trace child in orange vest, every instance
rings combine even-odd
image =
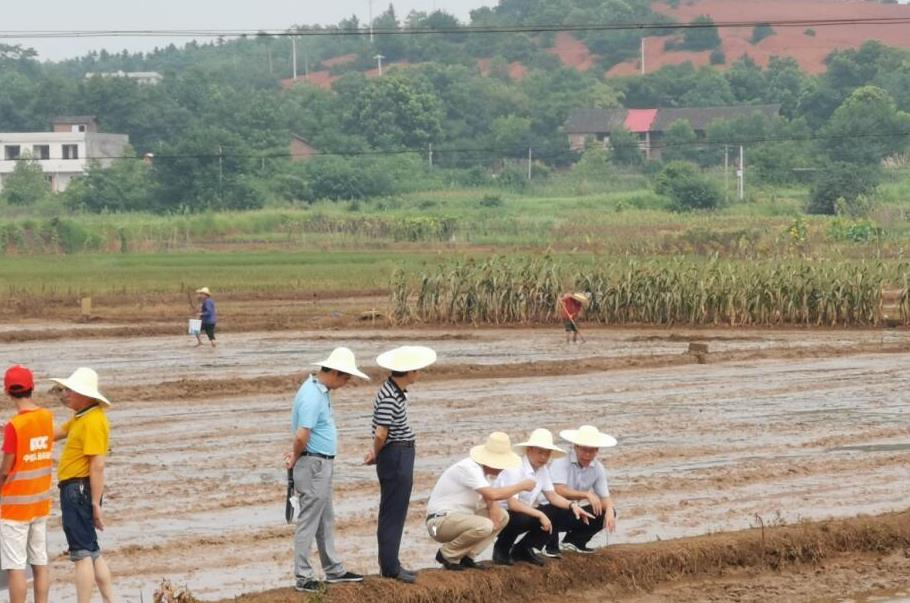
[[[7,370],[4,377],[4,391],[14,401],[18,412],[5,426],[2,449],[4,453],[0,471],[0,567],[7,571],[9,595],[11,603],[25,602],[27,595],[26,564],[31,565],[34,577],[34,599],[36,603],[48,603],[49,578],[46,536],[46,524],[50,509],[53,444],[55,439],[52,412],[36,405],[31,399],[34,383],[32,372],[17,364]]]

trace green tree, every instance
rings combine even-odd
[[[657,176],[655,182],[655,191],[670,198],[674,211],[707,210],[718,208],[723,200],[723,193],[717,185],[701,174],[696,166],[690,163],[679,161],[668,163]]]
[[[876,165],[865,165],[835,161],[825,164],[817,174],[816,179],[811,191],[807,211],[814,214],[825,214],[832,215],[836,213],[839,200],[843,200],[848,205],[854,203],[861,197],[867,197],[873,194],[880,181],[880,167]]]
[[[743,103],[755,102],[763,98],[766,93],[766,84],[765,77],[758,65],[748,55],[744,55],[733,63],[725,75],[730,85],[731,91],[738,102]]]
[[[664,160],[669,162],[678,161],[696,161],[699,155],[700,151],[697,145],[697,135],[691,124],[688,120],[677,120],[670,125],[666,132],[662,142],[660,144],[663,148],[661,155]]]
[[[33,205],[48,196],[51,192],[49,183],[40,165],[35,161],[24,159],[17,162],[13,172],[3,178],[3,188],[0,197],[11,205],[24,206]]]
[[[504,153],[508,156],[524,156],[531,143],[531,122],[529,118],[512,115],[498,117],[493,120],[490,127],[490,145],[499,152]]]
[[[104,168],[96,162],[91,163],[84,176],[73,181],[64,194],[65,205],[71,209],[98,212],[106,211],[115,212],[148,211],[153,210],[153,183],[150,166],[140,158],[131,157],[114,161],[109,168]]]
[[[610,137],[610,144],[612,151],[612,160],[617,164],[629,166],[638,166],[642,164],[644,160],[642,152],[639,146],[639,136],[623,128],[619,128],[611,132]]]
[[[893,100],[885,90],[872,86],[864,86],[854,91],[834,113],[828,124],[822,130],[821,150],[827,154],[833,161],[867,165],[876,165],[887,157],[905,150],[910,140],[910,114],[898,111]]]
[[[440,136],[443,116],[443,105],[426,79],[418,76],[414,77],[400,72],[394,72],[371,81],[356,99],[348,126],[349,130],[361,133],[372,146],[383,149],[414,148],[422,149]]]
[[[709,15],[702,15],[693,19],[690,23],[691,27],[684,30],[682,46],[684,49],[698,51],[710,50],[720,47],[721,41],[718,29]]]

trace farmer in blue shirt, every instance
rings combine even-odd
[[[217,319],[217,315],[214,301],[211,297],[210,291],[208,287],[203,287],[196,291],[201,305],[201,311],[200,315],[202,331],[206,334],[212,346],[216,347],[215,335],[215,331]],[[197,340],[197,347],[202,345],[201,332],[196,334]]]
[[[321,370],[310,376],[299,389],[293,403],[291,422],[293,438],[292,449],[287,461],[288,469],[293,469],[293,481],[299,504],[299,512],[294,539],[296,590],[303,592],[320,592],[322,586],[308,560],[310,549],[315,538],[327,584],[363,581],[362,576],[346,570],[336,556],[334,542],[334,512],[332,498],[332,486],[334,459],[337,452],[337,433],[334,420],[330,392],[347,384],[353,374],[364,379],[370,378],[357,369],[354,355],[348,348],[339,347],[325,360],[316,364]]]

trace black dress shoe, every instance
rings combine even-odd
[[[465,568],[459,563],[455,563],[447,560],[442,554],[440,548],[435,556],[435,560],[443,566],[446,570],[457,571],[463,571]]]
[[[398,574],[393,576],[383,576],[385,577],[400,581],[404,583],[411,584],[416,583],[416,573],[405,569],[400,567]]]
[[[544,558],[532,549],[523,547],[521,548],[515,547],[512,551],[511,557],[517,562],[525,562],[539,566],[543,566],[547,563]]]
[[[514,564],[513,561],[512,556],[499,550],[494,547],[492,559],[495,565],[501,565],[510,566]]]
[[[479,564],[471,557],[466,556],[461,559],[460,565],[465,569],[484,570],[488,569],[488,567]]]

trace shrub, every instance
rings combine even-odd
[[[874,166],[860,165],[842,162],[831,162],[818,172],[811,191],[807,211],[814,214],[825,214],[832,215],[836,213],[839,205],[845,208],[857,203],[861,197],[867,197],[873,193],[878,185],[880,177],[879,169]]]
[[[691,27],[684,30],[683,39],[681,46],[683,49],[697,51],[709,50],[720,47],[721,41],[718,30],[710,16],[702,15],[697,17],[690,22]]]
[[[709,60],[711,65],[721,65],[726,63],[726,58],[724,52],[719,48],[715,48],[710,54]]]
[[[722,203],[723,195],[721,189],[703,175],[696,166],[686,162],[677,161],[668,163],[658,175],[655,184],[656,193],[670,197],[674,211],[685,211],[701,209],[715,209]]]
[[[769,23],[757,23],[753,29],[751,40],[752,44],[757,44],[767,37],[775,34],[775,31]]]

